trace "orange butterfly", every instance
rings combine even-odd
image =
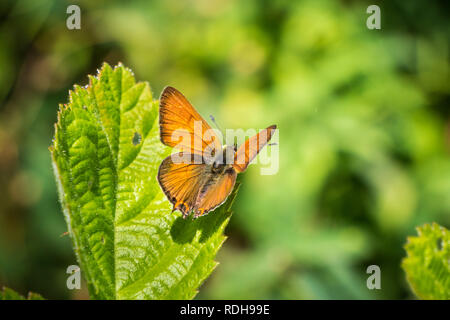
[[[173,87],[166,87],[163,91],[160,98],[160,138],[163,144],[177,148],[180,152],[169,156],[162,161],[158,173],[158,181],[167,198],[173,205],[173,211],[179,210],[185,219],[192,212],[194,212],[194,218],[201,216],[221,205],[232,191],[236,180],[237,173],[244,172],[250,163],[271,138],[276,129],[276,124],[268,127],[249,139],[237,149],[235,146],[222,146],[218,137],[207,123],[181,93]]]

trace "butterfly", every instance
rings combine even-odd
[[[162,190],[168,199],[173,205],[173,211],[179,210],[185,219],[192,211],[195,218],[205,215],[212,210],[223,204],[233,189],[236,181],[237,174],[245,171],[250,163],[270,140],[276,129],[276,125],[270,126],[247,140],[238,148],[234,146],[222,146],[218,136],[184,96],[175,88],[168,86],[161,92],[159,107],[159,118],[160,138],[162,143],[179,151],[165,158],[160,165],[157,178]]]

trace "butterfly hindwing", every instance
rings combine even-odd
[[[168,199],[173,205],[173,210],[180,210],[184,216],[187,216],[194,208],[198,193],[201,187],[205,183],[207,176],[208,166],[202,162],[201,156],[190,154],[184,154],[180,152],[174,155],[169,156],[163,160],[159,168],[158,175],[158,181],[161,187]],[[174,159],[178,160],[175,156],[191,158],[191,162],[187,161],[183,162],[178,161],[174,161]]]
[[[195,207],[195,218],[203,215],[214,209],[223,203],[231,192],[235,184],[237,174],[235,170],[231,167],[219,174],[211,174],[198,193],[196,202]]]
[[[214,173],[209,165],[204,163],[196,164],[194,162],[200,160],[198,155],[184,154],[184,160],[186,163],[173,160],[183,157],[182,152],[174,155],[169,156],[162,161],[158,173],[158,180],[162,189],[169,200],[173,205],[173,210],[179,210],[185,218],[192,210],[194,213],[194,217],[202,216],[215,208],[224,202],[233,189],[236,179],[236,172],[231,166],[227,170],[221,173]],[[191,162],[187,161],[190,156]]]

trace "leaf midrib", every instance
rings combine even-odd
[[[114,202],[112,206],[112,213],[114,228],[112,233],[113,237],[113,248],[114,252],[113,257],[114,271],[115,273],[112,278],[114,282],[112,286],[114,289],[114,299],[117,299],[116,274],[116,261],[115,257],[116,247],[116,218],[117,202],[118,182],[119,172],[118,168],[120,149],[121,124],[122,112],[120,107],[122,102],[123,82],[123,74],[120,70],[120,86],[119,101],[114,101],[119,111],[118,124],[117,122],[118,132],[118,145],[117,156],[114,152],[110,137],[104,125],[100,109],[97,103],[96,89],[95,84],[92,85],[91,90],[93,97],[93,102],[96,116],[98,123],[100,126],[103,134],[105,135],[112,161],[111,162],[113,166],[113,177],[114,181],[113,196]],[[107,81],[105,81],[104,86],[111,91],[111,95],[114,96],[110,82],[110,78],[106,77]],[[115,69],[111,69],[111,75],[114,76]],[[139,100],[139,98],[134,102],[133,109]],[[100,82],[100,76],[98,80],[100,86]],[[132,86],[128,90],[134,87]]]

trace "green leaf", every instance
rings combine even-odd
[[[27,298],[26,298],[15,291],[9,288],[5,287],[3,287],[3,289],[0,293],[0,300],[44,300],[44,298],[40,295],[36,293],[30,292],[28,294]]]
[[[402,262],[402,266],[406,273],[407,279],[414,293],[421,299],[433,299],[446,300],[450,299],[450,232],[445,228],[434,223],[431,225],[427,224],[417,228],[418,233],[418,237],[409,237],[405,248],[407,252],[407,256]]]
[[[223,232],[231,214],[230,207],[236,193],[237,187],[225,204],[207,216],[194,220],[183,220],[179,212],[172,213],[171,207],[160,189],[156,177],[159,165],[164,157],[170,154],[170,149],[160,143],[158,121],[158,102],[153,100],[149,85],[145,82],[136,83],[131,71],[120,64],[113,69],[105,63],[96,77],[89,76],[90,84],[84,88],[77,86],[71,91],[69,104],[60,106],[53,144],[50,148],[61,203],[80,267],[87,281],[91,297],[97,299],[188,299],[194,297],[198,288],[215,267],[214,256],[225,239]]]

